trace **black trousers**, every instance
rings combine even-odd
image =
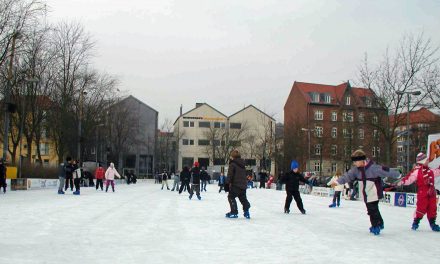
[[[379,201],[374,201],[376,202],[372,202],[366,203],[367,211],[370,218],[370,220],[372,227],[376,227],[384,224],[384,223],[379,210]]]
[[[246,189],[240,189],[234,186],[232,186],[229,192],[228,197],[228,201],[230,205],[231,210],[230,211],[231,214],[238,214],[238,212],[237,203],[235,198],[239,197],[238,198],[243,207],[243,211],[248,211],[250,207],[250,204],[246,196]]]
[[[265,188],[265,181],[260,181],[260,184],[259,188]]]
[[[286,210],[290,210],[290,205],[293,199],[294,199],[296,203],[298,208],[301,212],[304,211],[303,203],[300,195],[299,191],[286,191],[287,197],[286,195],[285,208]]]
[[[7,182],[6,184],[6,179],[5,178],[1,178],[0,181],[0,187],[4,188],[3,189],[3,192],[6,192]]]
[[[196,193],[197,194],[195,195],[200,196],[200,184],[191,184],[190,194],[192,197],[195,191]]]
[[[70,184],[70,188],[73,192],[73,178],[71,177],[67,177],[65,183],[65,189],[66,191],[69,187]]]
[[[184,181],[186,182],[181,182],[181,185],[179,190],[179,194],[182,193],[183,189],[184,191],[184,187],[186,187],[186,191],[187,190],[189,194],[191,194],[190,185],[189,187],[189,182],[188,182]]]
[[[80,191],[80,184],[81,180],[80,178],[76,178],[72,181],[74,181],[75,189],[76,191]]]
[[[96,189],[97,191],[99,186],[100,187],[102,191],[103,189],[103,179],[97,179],[96,184]]]

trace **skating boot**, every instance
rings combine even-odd
[[[237,214],[227,213],[226,213],[225,217],[228,218],[238,218],[238,215]]]
[[[290,210],[288,209],[284,209],[284,213],[287,214],[291,213],[290,212]]]
[[[74,190],[73,195],[80,195],[80,191],[78,190],[79,191],[75,191]]]
[[[381,223],[379,226],[380,230],[383,230],[384,228],[384,223]]]
[[[369,228],[370,232],[371,233],[375,235],[379,235],[380,233],[380,227],[378,226],[374,227],[371,227]]]
[[[58,194],[65,194],[65,192],[61,190],[58,190]]]
[[[301,212],[304,216],[306,214],[306,210],[302,209],[304,210],[301,210]]]
[[[337,202],[337,207],[340,207],[340,202]]]
[[[329,208],[333,208],[336,207],[336,203],[333,203],[329,205]]]
[[[243,216],[248,219],[250,219],[250,215],[249,211],[244,211],[244,212]]]
[[[191,194],[190,193],[189,199],[191,200],[193,195]]]
[[[421,219],[419,218],[415,218],[412,225],[411,229],[415,231],[419,228],[419,224]]]
[[[434,218],[429,220],[432,231],[436,232],[440,232],[440,228],[439,225],[438,225],[435,223],[436,219]]]
[[[197,195],[198,200],[201,200],[201,196],[199,195]]]

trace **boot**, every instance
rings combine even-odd
[[[380,230],[381,230],[379,226],[375,226],[377,227],[371,227],[369,228],[370,232],[371,233],[375,235],[379,235],[380,234]]]
[[[112,186],[112,191],[115,192],[114,186]]]
[[[285,214],[289,214],[290,212],[290,210],[285,208],[284,211]]]
[[[197,195],[198,200],[201,200],[201,196],[199,195]]]
[[[225,217],[228,218],[238,218],[238,215],[237,214],[233,214],[229,212],[230,213],[226,213]]]
[[[73,195],[80,195],[80,191],[78,190],[74,192],[73,191]]]
[[[190,194],[189,199],[191,200],[193,195],[194,194]]]
[[[108,191],[109,186],[106,186],[106,188],[105,192],[109,192]]]
[[[336,207],[336,203],[333,202],[333,203],[329,205],[329,208],[332,208]]]
[[[248,219],[250,219],[250,215],[249,211],[244,211],[244,217]]]
[[[435,224],[436,220],[437,219],[433,218],[429,220],[432,231],[436,232],[440,232],[440,228],[438,224],[437,226],[436,222]]]
[[[340,207],[340,202],[338,200],[337,205],[337,207]]]
[[[301,210],[301,212],[304,216],[306,214],[306,210],[302,209],[304,210]]]
[[[66,193],[61,190],[58,190],[58,194],[64,194]]]
[[[421,218],[415,218],[412,225],[411,229],[415,231],[416,230],[419,228],[419,225]]]

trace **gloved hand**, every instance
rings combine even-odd
[[[389,187],[384,189],[385,192],[389,192],[395,189],[395,187],[393,186]]]

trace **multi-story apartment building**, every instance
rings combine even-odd
[[[407,133],[407,119],[408,113],[406,112],[396,116],[390,116],[390,123],[394,123],[394,120],[399,120],[401,125],[397,127],[395,132],[397,139],[394,145],[393,161],[393,165],[401,167],[407,172],[407,159],[408,151],[407,147],[409,142],[409,154],[410,166],[414,163],[416,155],[420,152],[426,152],[428,134],[439,133],[440,131],[440,116],[423,107],[416,111],[409,112],[409,133]]]
[[[179,116],[174,124],[174,129],[175,137],[178,142],[177,160],[179,171],[185,166],[192,166],[194,161],[198,161],[202,167],[214,166],[221,167],[226,165],[231,151],[236,148],[242,153],[242,157],[245,161],[249,169],[262,169],[271,170],[273,165],[272,159],[275,127],[275,120],[271,117],[254,106],[250,105],[228,117],[213,107],[205,103],[197,103],[195,108]]]
[[[383,138],[375,125],[387,118],[386,111],[380,108],[376,102],[374,92],[370,89],[352,87],[349,82],[334,86],[321,84],[295,82],[284,107],[284,142],[285,166],[287,167],[291,159],[295,159],[299,161],[303,170],[319,172],[318,175],[327,176],[339,170],[343,172],[351,166],[350,155],[354,149],[362,148],[372,158],[381,161],[381,142]]]

